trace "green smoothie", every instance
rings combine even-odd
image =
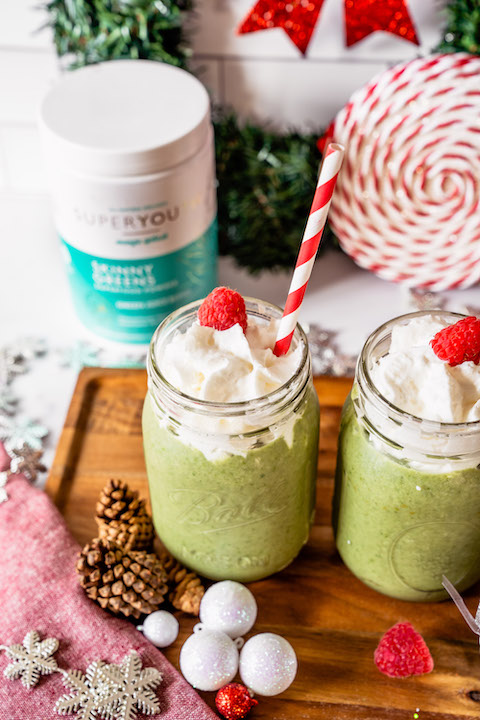
[[[366,584],[383,593],[403,600],[434,601],[448,597],[441,584],[442,573],[461,591],[480,578],[480,470],[476,467],[444,473],[422,471],[376,447],[357,418],[350,398],[343,411],[339,441],[333,520],[337,546],[343,560],[350,570]]]
[[[310,379],[301,398],[296,400],[291,409],[293,428],[289,441],[281,434],[264,442],[261,434],[252,434],[252,447],[244,454],[228,454],[212,460],[198,448],[184,441],[174,428],[160,423],[153,396],[148,393],[144,404],[143,423],[144,448],[155,527],[162,541],[175,557],[204,576],[217,580],[229,579],[244,582],[260,579],[280,570],[293,560],[307,540],[314,513],[318,444],[319,408],[317,396]]]

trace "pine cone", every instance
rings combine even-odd
[[[125,550],[100,539],[95,539],[85,546],[79,555],[76,568],[80,578],[80,583],[89,597],[97,602],[101,607],[114,613],[136,618],[154,611],[164,602],[164,597],[168,590],[166,573],[162,564],[154,553]]]
[[[99,537],[107,542],[111,542],[127,550],[150,550],[153,542],[154,531],[151,518],[146,509],[144,500],[138,498],[138,492],[129,490],[128,484],[116,479],[111,479],[102,492],[99,501],[96,506],[96,519],[99,530]]]
[[[193,572],[188,570],[175,559],[165,548],[162,547],[157,549],[157,555],[166,572],[169,589],[168,597],[174,608],[193,615],[199,616],[200,602],[204,594],[205,590],[199,577]]]

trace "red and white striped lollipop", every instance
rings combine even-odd
[[[332,135],[335,141],[345,144],[347,149],[329,219],[342,247],[357,263],[385,279],[434,290],[470,286],[480,280],[480,57],[460,53],[448,55],[435,55],[398,65],[379,75],[354,94],[335,120]]]
[[[331,143],[327,148],[321,168],[313,201],[309,214],[298,256],[282,318],[279,327],[273,353],[278,356],[283,355],[288,352],[296,325],[298,315],[322,236],[336,181],[341,166],[345,148],[338,144]]]

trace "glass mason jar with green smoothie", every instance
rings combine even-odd
[[[158,328],[152,339],[147,361],[148,388],[143,415],[144,448],[154,523],[159,536],[169,551],[184,564],[209,578],[251,581],[265,577],[283,568],[294,559],[307,539],[314,514],[319,422],[318,399],[313,385],[309,352],[305,334],[297,324],[289,354],[278,358],[271,352],[282,311],[271,304],[253,299],[246,299],[248,326],[245,333],[239,323],[224,331],[201,326],[197,319],[198,303],[192,303],[171,314]]]
[[[448,597],[442,586],[443,574],[461,591],[480,579],[480,366],[470,361],[453,366],[436,356],[429,342],[437,333],[461,320],[463,316],[441,311],[411,313],[388,322],[370,335],[359,357],[353,389],[344,406],[340,431],[333,514],[333,521],[337,547],[345,564],[362,582],[383,593],[403,600],[434,601]]]

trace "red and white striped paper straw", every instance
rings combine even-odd
[[[336,181],[343,160],[344,148],[341,144],[330,143],[326,150],[320,172],[314,197],[305,229],[282,318],[279,327],[273,353],[278,356],[283,355],[288,352],[297,322],[297,318],[320,243],[331,201]]]

